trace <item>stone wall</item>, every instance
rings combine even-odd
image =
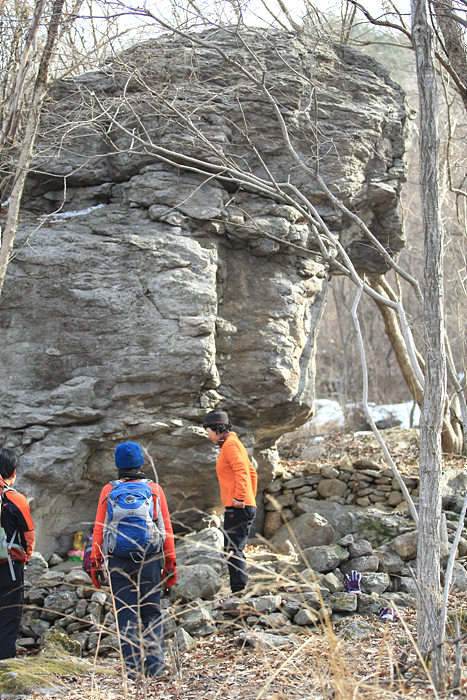
[[[317,512],[316,501],[327,501],[343,505],[355,505],[365,507],[374,505],[393,508],[402,503],[404,499],[398,482],[389,467],[384,468],[369,460],[363,459],[352,462],[346,455],[337,466],[323,465],[313,462],[303,462],[303,468],[291,473],[284,470],[265,490],[263,498],[266,512],[264,530],[265,537],[270,538],[283,524],[284,520],[289,521],[303,514]],[[403,479],[414,501],[418,503],[418,477],[410,477],[403,475]]]

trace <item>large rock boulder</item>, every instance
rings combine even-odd
[[[270,546],[279,551],[284,551],[284,544],[290,541],[297,552],[308,547],[331,544],[334,537],[334,529],[327,520],[317,513],[306,513],[293,519],[288,523],[284,524],[272,537],[270,541]]]
[[[221,589],[222,585],[221,579],[215,570],[207,564],[197,564],[190,566],[183,566],[177,567],[177,583],[172,586],[170,590],[171,600],[193,601],[199,598],[204,600],[212,597]]]
[[[315,546],[304,549],[302,553],[301,558],[308,567],[314,571],[321,572],[330,572],[342,563],[348,559],[349,555],[348,551],[344,548],[336,544],[331,546]]]
[[[227,67],[216,45],[228,56],[254,64],[235,32],[206,32],[204,47],[185,37],[163,37],[135,46],[97,71],[58,82],[46,105],[23,207],[38,214],[62,213],[40,223],[30,218],[21,222],[0,305],[3,348],[0,375],[0,444],[15,448],[21,457],[19,486],[32,500],[40,550],[46,557],[69,550],[75,530],[90,530],[101,486],[115,475],[112,450],[120,440],[137,440],[149,451],[176,520],[193,525],[203,512],[221,506],[214,468],[217,452],[207,441],[201,424],[206,409],[225,408],[251,453],[257,457],[261,489],[271,480],[275,463],[274,444],[279,436],[305,422],[312,412],[314,393],[314,344],[330,271],[318,248],[315,234],[296,207],[254,187],[218,173],[219,159],[228,158],[251,177],[267,178],[263,162],[276,179],[298,187],[363,272],[385,271],[385,263],[355,224],[328,201],[310,172],[298,167],[284,144],[274,109],[235,66]],[[285,32],[245,31],[244,36],[268,67],[267,83],[284,113],[294,147],[305,160],[319,156],[321,177],[394,253],[404,244],[397,208],[403,169],[405,108],[402,91],[375,61],[354,51]],[[314,116],[303,109],[316,93],[320,137],[317,146]],[[176,115],[197,113],[196,130]]]
[[[224,536],[221,530],[217,528],[206,528],[201,531],[180,537],[177,542],[176,547],[177,566],[203,565],[205,564],[215,570],[218,575],[227,572],[227,566],[223,550],[224,540]]]

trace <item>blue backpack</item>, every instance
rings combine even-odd
[[[138,481],[129,481],[119,480],[110,482],[113,488],[106,498],[107,502],[107,511],[103,540],[104,552],[122,557],[139,558],[145,554],[161,551],[165,538],[165,527],[158,498],[151,489],[149,479],[142,479]]]

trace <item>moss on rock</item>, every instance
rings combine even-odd
[[[27,695],[47,689],[63,687],[62,676],[88,673],[93,668],[91,663],[71,656],[60,658],[38,655],[0,661],[0,695]]]

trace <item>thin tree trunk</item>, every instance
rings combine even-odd
[[[385,332],[389,339],[405,381],[416,403],[421,406],[423,397],[423,389],[416,375],[411,362],[406,343],[401,330],[397,313],[394,309],[378,301],[375,301],[383,318],[385,326]],[[373,289],[381,295],[393,300],[397,300],[383,275],[372,275],[368,277],[368,282]],[[419,363],[423,372],[424,369],[423,359],[419,358]]]
[[[465,108],[467,111],[467,49],[464,36],[465,30],[454,17],[454,8],[452,0],[435,0],[433,3],[437,22],[441,30],[444,48],[452,67],[455,71],[459,79],[458,89]]]
[[[20,204],[26,179],[32,158],[36,135],[43,103],[47,90],[48,74],[56,46],[63,10],[64,0],[55,0],[48,29],[47,40],[40,63],[36,80],[24,135],[23,136],[18,161],[16,165],[14,179],[11,191],[5,226],[2,234],[0,248],[0,295],[3,288],[4,281],[18,226]]]
[[[441,446],[441,434],[446,396],[446,364],[444,339],[443,290],[443,274],[442,261],[443,233],[440,212],[439,175],[439,138],[437,88],[431,28],[427,0],[412,0],[412,33],[416,62],[420,112],[420,182],[424,235],[424,313],[426,352],[425,375],[425,388],[422,405],[420,429],[420,482],[419,529],[417,578],[419,582],[418,591],[418,644],[422,654],[427,654],[432,648],[432,673],[435,686],[439,688],[445,684],[445,662],[443,648],[435,645],[439,637],[440,597],[440,545],[442,457]]]
[[[386,334],[389,339],[405,381],[416,403],[421,407],[423,399],[423,388],[417,377],[410,359],[405,339],[402,333],[397,312],[387,305],[375,300],[384,321]],[[457,427],[457,422],[453,425],[451,419],[451,413],[447,396],[444,405],[444,411],[442,433],[442,449],[444,453],[457,454],[461,452],[463,445],[463,434]],[[368,283],[377,293],[397,302],[397,298],[384,276],[380,274],[368,276]],[[424,362],[422,357],[418,356],[420,367],[424,372]]]

